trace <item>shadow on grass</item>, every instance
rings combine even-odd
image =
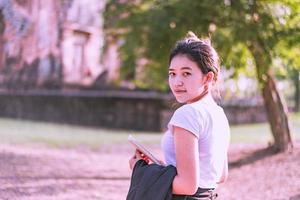
[[[271,147],[267,147],[267,148],[257,150],[251,153],[251,154],[234,161],[230,162],[229,163],[229,168],[237,168],[241,167],[245,165],[252,164],[259,160],[263,159],[270,156],[274,155],[278,153],[279,152],[273,149],[275,148]]]
[[[300,198],[300,194],[297,194],[297,195],[290,197],[289,200],[299,200]]]

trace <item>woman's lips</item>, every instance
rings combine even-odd
[[[186,92],[186,90],[175,90],[173,91],[177,94],[181,94]]]

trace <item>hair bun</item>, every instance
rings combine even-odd
[[[194,32],[190,31],[188,31],[188,33],[186,35],[185,39],[188,43],[191,42],[200,42],[206,45],[211,46],[211,42],[210,38],[200,38],[202,39],[198,38],[198,37]]]
[[[186,35],[186,39],[191,39],[196,41],[200,41],[200,40],[196,35],[194,32],[190,31],[188,31],[188,33]]]

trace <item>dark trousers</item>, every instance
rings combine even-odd
[[[193,195],[174,195],[172,196],[172,200],[213,200],[217,198],[217,193],[214,192],[214,189],[208,189],[198,188],[197,192]]]

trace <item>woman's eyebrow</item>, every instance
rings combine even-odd
[[[192,68],[188,67],[184,67],[180,68],[180,70],[192,70]],[[171,68],[169,68],[169,71],[175,71],[175,69]]]
[[[192,70],[192,68],[188,67],[182,67],[181,70]]]

